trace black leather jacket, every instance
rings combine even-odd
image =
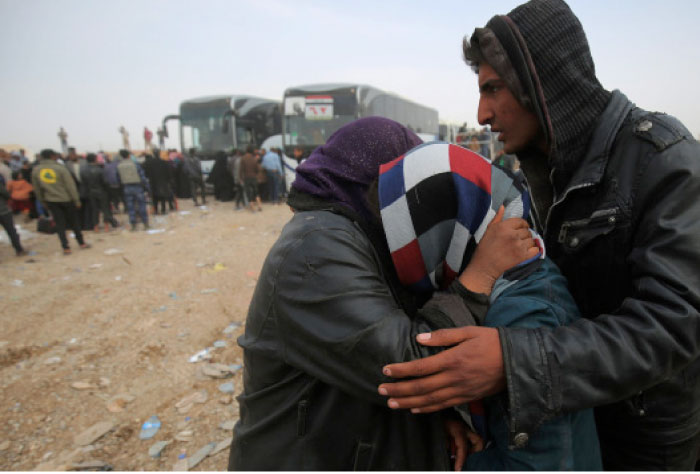
[[[390,410],[376,386],[391,381],[380,372],[387,363],[411,360],[434,353],[434,349],[419,345],[415,340],[416,333],[471,323],[467,314],[485,313],[487,301],[484,295],[480,306],[469,303],[460,291],[437,293],[412,317],[396,302],[402,300],[392,293],[398,286],[387,272],[387,264],[358,225],[346,217],[327,211],[318,210],[297,213],[287,225],[266,259],[250,306],[244,335],[238,339],[244,350],[244,390],[239,399],[241,418],[235,427],[229,466],[230,470],[451,470],[441,414],[415,415],[406,410]]]
[[[584,318],[565,328],[531,330],[501,329],[509,397],[511,441],[516,446],[542,422],[556,415],[597,405],[598,430],[614,429],[619,436],[635,436],[640,442],[673,442],[689,439],[700,427],[700,145],[674,117],[638,110],[622,93],[615,91],[597,126],[583,161],[562,193],[557,196],[544,223],[541,215],[539,227],[545,238],[548,254],[561,268]]]

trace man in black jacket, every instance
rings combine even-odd
[[[418,336],[418,341],[431,346],[456,346],[432,358],[384,367],[385,374],[398,378],[424,376],[416,380],[380,385],[379,393],[389,396],[388,406],[426,412],[480,398],[508,389],[511,447],[523,447],[542,421],[594,405],[605,470],[693,470],[700,442],[700,201],[700,145],[676,118],[636,108],[620,91],[607,92],[598,82],[585,34],[576,16],[562,0],[533,0],[502,16],[496,16],[464,42],[465,61],[477,72],[480,91],[478,121],[498,133],[506,153],[516,154],[530,186],[533,199],[533,219],[545,239],[548,255],[559,265],[585,318],[567,327],[555,329],[457,328]]]

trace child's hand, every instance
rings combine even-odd
[[[470,430],[468,426],[463,421],[445,418],[444,425],[449,445],[448,448],[452,459],[454,459],[454,470],[457,472],[461,471],[467,456],[471,453],[483,450],[483,440],[479,435]]]
[[[528,259],[537,255],[539,250],[529,230],[528,222],[523,219],[513,218],[503,220],[504,208],[502,205],[495,217],[488,226],[469,264],[459,278],[462,285],[474,292],[490,294],[494,283],[505,271]]]

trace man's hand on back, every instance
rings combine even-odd
[[[379,393],[389,397],[388,406],[395,409],[410,409],[415,413],[429,413],[475,400],[497,393],[505,388],[505,380],[502,353],[498,330],[494,328],[471,326],[465,327],[439,330],[431,333],[419,334],[416,341],[427,346],[454,346],[433,356],[408,362],[388,365],[382,370],[385,375],[395,378],[418,377],[407,381],[379,385]]]

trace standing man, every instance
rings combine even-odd
[[[700,206],[700,145],[676,118],[639,109],[619,91],[609,92],[599,84],[582,25],[562,0],[533,0],[502,16],[496,16],[464,42],[465,61],[477,72],[480,95],[478,121],[498,134],[506,153],[516,154],[531,188],[534,221],[546,242],[547,253],[561,268],[585,319],[555,330],[469,327],[419,335],[418,341],[431,346],[456,346],[435,357],[384,367],[384,374],[394,377],[425,376],[415,380],[380,385],[379,392],[389,396],[389,406],[427,412],[508,390],[510,443],[514,449],[527,445],[529,436],[545,420],[594,405],[605,470],[693,470],[700,445]]]
[[[117,167],[118,174],[123,190],[125,204],[129,215],[129,219],[131,226],[131,231],[135,231],[137,223],[136,213],[138,213],[144,225],[144,229],[149,229],[149,224],[144,191],[147,191],[150,195],[150,188],[149,183],[142,168],[130,154],[128,150],[123,149],[119,152],[122,158]]]
[[[166,134],[164,127],[160,127],[162,128],[158,128],[156,133],[157,133],[159,143],[159,147],[161,150],[165,149],[165,142],[164,142]]]
[[[198,191],[201,192],[201,197],[202,205],[206,205],[205,191],[205,187],[201,168],[201,164],[198,158],[196,157],[194,148],[190,148],[189,153],[183,155],[184,169],[190,184],[190,190],[195,206],[198,206],[197,199],[197,195]]]
[[[282,168],[280,164],[280,156],[271,149],[264,154],[262,160],[262,166],[265,171],[267,176],[268,196],[272,203],[277,204],[279,201],[279,192],[282,175]]]
[[[129,135],[128,131],[127,131],[123,125],[118,129],[122,137],[123,149],[130,150]]]
[[[32,183],[37,199],[43,207],[48,208],[55,222],[58,236],[65,255],[69,255],[71,251],[66,235],[66,224],[71,227],[82,250],[91,246],[84,242],[81,226],[79,222],[77,210],[82,206],[75,182],[67,168],[57,162],[58,156],[52,149],[45,149],[40,152],[41,160],[34,168],[32,172]]]
[[[152,149],[152,148],[151,139],[152,141],[153,133],[146,127],[144,127],[144,132],[145,150],[148,151]],[[156,158],[158,158],[157,155]]]
[[[61,126],[59,131],[58,134],[57,134],[60,140],[61,148],[63,154],[66,154],[68,150],[67,134],[63,127]]]
[[[262,211],[261,200],[258,190],[258,181],[257,177],[260,166],[256,157],[254,154],[254,149],[252,145],[248,145],[246,152],[240,159],[239,176],[240,181],[243,182],[244,187],[245,197],[249,204],[249,208],[251,212],[255,212],[253,201],[257,204],[258,211]]]
[[[5,150],[0,148],[0,176],[3,180],[5,184],[3,185],[5,186],[11,181],[12,177],[11,178],[12,171],[9,165],[9,161],[10,159],[9,155]]]
[[[5,230],[8,236],[17,256],[23,256],[27,254],[21,244],[20,239],[14,224],[13,214],[11,209],[8,205],[8,201],[10,198],[10,193],[5,185],[4,178],[0,175],[0,224]]]

